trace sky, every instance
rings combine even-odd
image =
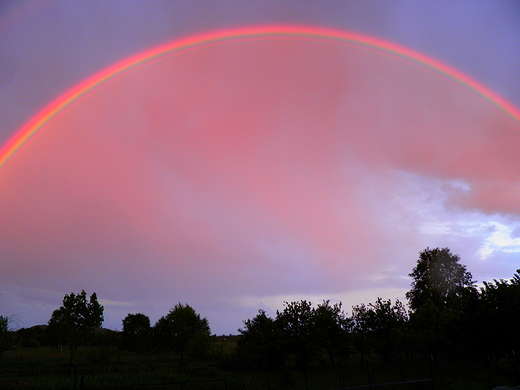
[[[0,167],[0,315],[16,315],[19,328],[46,323],[68,292],[96,292],[105,309],[104,327],[119,330],[126,314],[142,312],[154,323],[178,302],[187,303],[207,319],[214,334],[233,334],[261,309],[274,316],[286,300],[341,301],[344,309],[381,298],[404,301],[419,252],[428,247],[449,247],[479,282],[511,278],[520,265],[520,29],[520,4],[516,1],[158,1],[28,1],[0,1],[0,145],[6,145],[50,109],[58,107]],[[179,48],[129,69],[124,60],[159,47]],[[81,84],[109,69],[120,69],[102,82]],[[219,35],[228,38],[212,44],[207,39]],[[301,33],[281,36],[282,29]],[[252,39],[246,32],[264,31]],[[58,103],[74,95],[69,105]],[[198,43],[186,48],[187,39]]]

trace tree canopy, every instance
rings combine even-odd
[[[251,364],[273,367],[278,367],[291,360],[300,368],[305,369],[311,361],[319,357],[322,353],[326,353],[333,363],[335,357],[339,357],[348,354],[348,335],[350,323],[348,318],[341,309],[341,303],[331,305],[329,301],[324,301],[315,308],[310,301],[302,300],[291,302],[284,302],[284,309],[276,312],[276,318],[271,318],[262,310],[251,320],[244,321],[245,328],[238,331],[242,334],[239,344],[242,355],[249,359]]]
[[[79,346],[86,344],[91,340],[95,329],[101,327],[104,317],[104,308],[98,301],[95,291],[88,300],[84,289],[80,294],[69,293],[64,296],[63,305],[58,309],[53,312],[48,324],[50,333],[59,345],[66,343],[70,348],[72,361]]]
[[[255,366],[272,368],[279,367],[283,360],[284,355],[284,351],[281,345],[281,339],[283,335],[279,330],[274,319],[268,316],[264,310],[260,309],[256,316],[250,319],[244,321],[244,328],[238,330],[241,335],[238,344],[242,353],[246,359],[253,363]]]
[[[470,272],[466,270],[466,266],[459,263],[460,259],[458,255],[454,254],[447,248],[439,248],[431,249],[427,248],[421,252],[417,264],[409,275],[413,278],[412,284],[412,288],[406,295],[411,309],[415,311],[430,299],[434,304],[441,307],[446,307],[453,299],[462,295],[465,288],[473,288],[475,283]]]
[[[10,333],[12,324],[14,320],[14,316],[0,315],[0,356],[6,351],[10,350],[13,346],[12,338]]]
[[[123,324],[123,341],[124,347],[128,350],[136,352],[143,352],[150,349],[150,345],[151,325],[149,317],[142,313],[138,313],[134,314],[128,314],[122,322]]]
[[[397,299],[393,305],[391,300],[384,300],[378,297],[375,303],[363,304],[357,305],[352,308],[352,326],[356,348],[363,354],[367,351],[373,350],[381,354],[385,359],[389,359],[391,352],[397,349],[401,340],[405,327],[408,322],[408,314],[403,304]]]
[[[178,303],[171,309],[167,315],[160,318],[155,325],[154,329],[156,345],[160,346],[164,349],[179,352],[181,356],[181,366],[183,363],[185,352],[191,351],[197,354],[201,354],[207,349],[211,334],[208,320],[200,316],[192,307],[187,304]]]

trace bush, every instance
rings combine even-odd
[[[33,339],[30,339],[26,340],[22,340],[21,346],[24,348],[40,348],[41,346],[38,340]]]

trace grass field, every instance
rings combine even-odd
[[[174,354],[137,354],[112,348],[80,348],[74,364],[70,364],[68,350],[61,352],[52,348],[18,348],[4,353],[0,360],[0,389],[54,390],[69,389],[198,389],[202,390],[219,389],[300,389],[335,390],[361,386],[426,379],[431,377],[431,367],[424,357],[416,356],[412,359],[403,355],[386,363],[381,362],[375,355],[363,360],[357,354],[331,368],[326,359],[305,372],[298,371],[289,365],[273,371],[240,368],[240,357],[236,357],[236,340],[219,339],[215,344],[214,355],[205,359],[188,359],[184,366],[180,368],[180,357]],[[437,390],[461,389],[488,390],[498,383],[504,385],[511,377],[510,364],[506,360],[492,362],[486,367],[476,367],[470,364],[446,365],[437,368],[435,386]],[[384,390],[401,389],[432,389],[432,383],[427,382],[379,387]]]

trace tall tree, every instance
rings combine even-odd
[[[13,340],[11,332],[12,330],[12,324],[14,320],[15,316],[4,315],[0,315],[0,356],[6,351],[10,350],[13,346]]]
[[[409,275],[413,278],[412,285],[412,289],[406,293],[410,308],[415,311],[422,306],[429,300],[438,307],[446,307],[456,298],[462,296],[464,288],[474,288],[475,283],[472,279],[471,273],[467,271],[465,266],[459,263],[460,258],[457,254],[452,254],[448,248],[439,248],[431,249],[427,248],[420,253],[417,264]]]
[[[270,318],[262,309],[253,319],[244,321],[245,329],[238,330],[242,335],[239,344],[241,353],[254,363],[275,368],[284,367],[288,369],[295,363],[299,369],[305,371],[314,358],[328,354],[333,364],[335,357],[340,357],[348,355],[350,344],[350,333],[351,321],[341,309],[341,303],[332,304],[326,300],[314,308],[311,302],[302,300],[294,302],[284,302],[284,307],[282,311],[277,311],[276,319]]]
[[[342,302],[331,305],[329,300],[325,300],[320,304],[318,304],[314,312],[314,319],[313,321],[315,329],[314,331],[318,341],[318,345],[322,347],[329,356],[333,365],[336,357],[340,358],[348,355],[350,351],[350,332],[352,325],[352,321],[342,310]]]
[[[274,319],[268,316],[264,310],[260,310],[254,318],[244,321],[244,328],[238,330],[241,335],[238,343],[239,347],[239,352],[246,362],[252,363],[255,366],[275,368],[279,367],[285,359],[285,350],[282,345],[283,341],[283,336]]]
[[[311,359],[319,350],[317,337],[315,330],[315,310],[312,306],[312,303],[305,300],[297,302],[284,302],[284,309],[281,311],[277,311],[276,321],[284,335],[285,345],[287,351],[293,354],[296,360],[297,365],[302,369],[306,369]]]
[[[364,304],[358,305],[353,307],[353,313],[352,317],[354,334],[354,340],[356,346],[363,356],[364,352],[372,349],[381,355],[384,359],[388,360],[392,352],[398,348],[408,321],[408,314],[402,303],[397,299],[393,305],[391,300],[384,300],[378,297],[375,303]]]
[[[151,347],[150,343],[151,329],[151,325],[149,317],[141,313],[137,313],[135,314],[129,314],[122,320],[123,326],[123,344],[125,349],[136,352],[143,352],[149,350]]]
[[[184,365],[184,356],[187,351],[193,352],[195,354],[203,354],[209,348],[211,337],[211,333],[208,320],[200,316],[190,305],[178,303],[167,315],[160,318],[154,327],[156,341],[166,346],[166,349],[173,350],[179,353],[181,358],[180,364]]]
[[[63,305],[58,309],[54,311],[48,324],[49,333],[53,336],[59,345],[66,343],[70,349],[70,359],[73,360],[79,346],[84,345],[92,340],[95,329],[101,327],[104,318],[103,316],[104,310],[103,306],[99,304],[96,293],[93,293],[88,300],[84,289],[80,294],[71,293],[64,296]]]
[[[480,338],[484,344],[489,353],[493,355],[502,355],[509,352],[513,349],[518,355],[520,352],[520,270],[517,270],[513,278],[509,280],[495,280],[492,282],[484,282],[484,286],[481,290],[480,298],[481,308],[480,317],[478,322],[481,327],[481,333]]]

